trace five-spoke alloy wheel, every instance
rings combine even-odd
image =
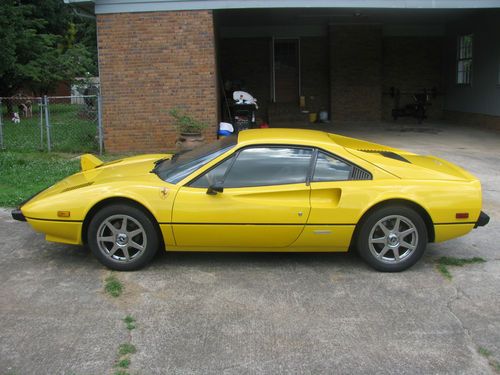
[[[372,266],[378,270],[393,272],[401,271],[408,268],[417,262],[423,254],[425,250],[427,242],[427,232],[425,224],[420,215],[409,207],[401,206],[388,206],[374,211],[366,217],[361,224],[360,230],[358,231],[357,248],[360,255]]]
[[[159,245],[158,234],[154,225],[150,217],[140,209],[130,205],[120,204],[103,207],[91,220],[88,231],[88,243],[92,252],[100,262],[110,268],[118,270],[134,270],[143,267],[155,254]]]

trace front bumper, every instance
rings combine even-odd
[[[14,219],[14,220],[26,222],[27,221],[21,210],[18,208],[11,211],[12,218]]]
[[[474,228],[487,225],[489,222],[490,218],[487,214],[482,211],[481,212],[477,221],[474,226]]]

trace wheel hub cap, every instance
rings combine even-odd
[[[128,238],[127,234],[123,233],[119,233],[116,237],[116,241],[117,245],[122,246],[126,245],[128,242]]]
[[[392,234],[389,235],[388,238],[387,242],[388,246],[392,247],[396,247],[399,246],[399,239],[397,235],[392,233]]]

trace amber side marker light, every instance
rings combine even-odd
[[[456,219],[465,219],[469,218],[469,213],[456,213]]]
[[[57,214],[58,217],[66,217],[64,218],[70,217],[70,211],[58,211]]]

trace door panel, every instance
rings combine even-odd
[[[317,251],[322,248],[328,251],[344,251],[348,250],[356,225],[364,209],[369,202],[371,181],[332,181],[330,182],[315,182],[311,183],[311,193],[310,198],[311,210],[306,227],[292,247],[301,247],[308,246]]]
[[[310,188],[303,183],[286,185],[239,188],[225,188],[223,192],[215,195],[207,195],[205,189],[186,187],[180,189],[175,199],[173,214],[173,228],[177,246],[194,246],[251,247],[286,247],[293,243],[301,233],[309,215],[309,200]]]

